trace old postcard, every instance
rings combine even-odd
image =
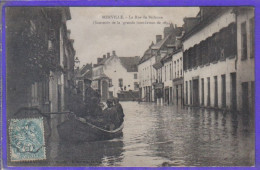
[[[6,73],[6,157],[8,166],[62,166],[67,167],[88,166],[139,167],[154,167],[169,166],[173,167],[206,166],[255,166],[255,18],[254,7],[224,7],[218,6],[202,7],[80,7],[6,6],[4,12],[4,25]]]

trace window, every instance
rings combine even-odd
[[[191,68],[194,68],[196,65],[196,51],[195,47],[193,47],[191,48],[191,52],[190,56],[191,54],[190,58],[191,56],[191,60],[192,64],[191,62]]]
[[[199,44],[196,48],[197,64],[198,66],[202,64],[202,60],[201,51],[201,44]]]
[[[184,71],[186,71],[187,70],[188,62],[187,58],[188,60],[187,55],[187,51],[188,50],[184,51],[183,56],[184,62],[183,60]]]
[[[138,90],[139,88],[139,84],[136,82],[134,82],[134,90]]]
[[[164,81],[166,81],[166,66],[164,66]]]
[[[225,44],[226,46],[225,40],[227,36],[226,33],[228,29],[229,28],[224,28],[224,29],[220,31],[220,41],[222,42],[219,42],[219,45],[220,49],[219,47],[220,53],[220,57],[219,55],[220,60],[226,59],[225,58]]]
[[[134,74],[134,79],[137,79],[137,73]]]
[[[170,80],[172,80],[172,64],[170,62]]]
[[[55,38],[55,30],[54,29],[50,29],[49,32],[49,38],[50,40],[54,40]]]
[[[215,51],[214,49],[214,54],[212,59],[213,63],[214,61],[218,61],[220,59],[221,51],[221,43],[222,45],[221,39],[221,35],[222,34],[219,33],[215,34],[214,39],[214,44],[213,42],[214,47]]]
[[[186,104],[188,104],[188,81],[186,81]]]
[[[254,18],[251,18],[250,21],[250,57],[253,58],[254,58],[255,43],[254,32],[255,32],[254,29],[255,25],[254,20]]]
[[[48,102],[49,100],[49,80],[47,79],[48,80],[44,80],[43,82],[42,97],[44,102]]]
[[[241,59],[243,60],[247,58],[247,39],[246,26],[246,22],[243,22],[241,25]]]
[[[123,79],[121,78],[117,81],[119,81],[119,87],[121,87],[122,89],[123,85]]]
[[[174,61],[174,71],[175,75],[174,73],[176,79],[176,61]]]
[[[177,60],[177,68],[178,74],[177,74],[179,77],[179,60]]]
[[[53,42],[50,40],[48,40],[48,50],[52,50],[53,48]]]
[[[112,79],[109,79],[109,87],[110,87],[114,86],[112,84]]]

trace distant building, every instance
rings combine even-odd
[[[149,49],[147,49],[142,58],[138,66],[140,77],[139,76],[140,82],[140,92],[142,96],[143,101],[153,102],[154,101],[160,103],[165,103],[171,104],[173,100],[172,77],[173,72],[172,55],[171,55],[182,43],[176,38],[182,35],[182,28],[175,26],[174,27],[172,23],[169,27],[164,27],[164,38],[160,35],[156,35],[156,43],[150,45]]]
[[[75,76],[75,80],[76,86],[80,92],[80,93],[82,96],[83,101],[85,97],[85,90],[84,79],[88,79],[92,80],[92,67],[93,69],[92,62],[91,64],[87,64],[82,66],[81,68],[77,68],[75,71],[76,75]]]
[[[154,44],[152,43],[148,49],[145,52],[138,65],[139,76],[139,80],[140,96],[143,102],[144,101],[148,101],[146,102],[153,101],[154,101],[154,94],[152,88],[153,84],[155,81],[155,76],[156,72],[154,68],[153,69],[153,65],[155,62],[155,57],[152,57],[155,55],[152,55],[152,48],[151,48]]]
[[[173,104],[179,106],[183,106],[184,102],[183,104],[184,99],[183,94],[184,90],[183,89],[184,85],[183,84],[183,55],[182,48],[180,48],[176,50],[172,55],[173,73],[172,72],[173,94]]]
[[[101,58],[97,58],[97,64],[94,65],[93,70],[93,82],[92,84],[93,88],[99,90],[101,95],[101,101],[105,101],[109,98],[118,97],[122,100],[125,100],[138,98],[138,92],[139,88],[138,79],[138,74],[137,65],[140,59],[141,58],[137,56],[133,57],[118,57],[114,50],[111,57],[109,52]]]

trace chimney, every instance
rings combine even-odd
[[[114,57],[116,54],[116,53],[113,49],[112,54]]]
[[[103,59],[106,59],[106,55],[103,55]]]
[[[162,40],[162,35],[156,35],[156,43],[157,43]]]
[[[102,58],[97,58],[97,64],[99,64],[102,60]]]
[[[107,58],[110,58],[110,53],[107,53]]]

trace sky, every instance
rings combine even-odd
[[[98,57],[101,57],[109,52],[116,51],[117,56],[121,57],[138,56],[142,57],[142,56],[151,43],[156,41],[156,35],[163,35],[163,29],[171,23],[178,26],[183,26],[183,17],[195,17],[199,11],[199,7],[70,7],[70,10],[72,19],[67,22],[67,28],[71,30],[70,38],[74,40],[74,47],[76,51],[76,57],[79,58],[81,66],[87,63],[96,63]]]

